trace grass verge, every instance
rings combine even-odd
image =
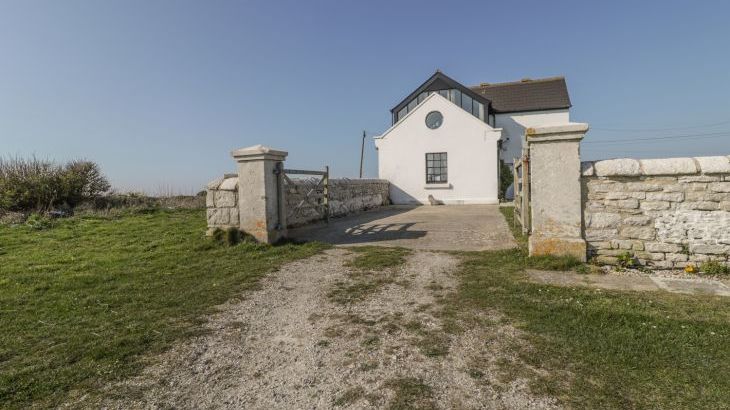
[[[509,250],[462,254],[464,261],[460,269],[462,282],[457,293],[445,300],[445,311],[462,315],[468,312],[498,311],[505,315],[507,323],[522,330],[529,344],[515,347],[525,367],[521,369],[514,363],[505,363],[504,371],[513,377],[528,376],[534,393],[555,396],[562,404],[575,408],[725,408],[730,401],[730,308],[727,298],[705,296],[692,296],[655,292],[624,292],[551,286],[527,282],[522,271],[529,268],[543,269],[568,267],[573,261],[559,258],[528,258],[524,248]],[[510,223],[509,209],[501,208]],[[529,371],[530,367],[546,370],[542,372]]]
[[[6,408],[51,407],[64,401],[68,394],[77,395],[96,390],[105,383],[130,376],[142,367],[141,358],[162,351],[178,338],[195,334],[205,314],[211,312],[213,307],[254,286],[263,275],[294,259],[310,256],[321,250],[324,245],[314,244],[273,246],[245,243],[230,247],[218,245],[203,236],[205,229],[205,216],[202,210],[178,210],[131,214],[117,218],[84,217],[60,221],[53,229],[37,231],[26,228],[0,226],[0,333],[0,403]]]

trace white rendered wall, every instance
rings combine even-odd
[[[434,92],[405,117],[375,141],[378,150],[379,178],[390,181],[390,200],[396,204],[429,204],[429,194],[437,201],[447,204],[498,204],[498,163],[497,142],[501,135],[501,130],[494,129],[438,94]],[[425,153],[448,152],[448,184],[426,184],[426,172]],[[428,113],[435,110],[440,111],[444,117],[442,126],[434,130],[425,127],[425,118]]]
[[[497,114],[495,116],[495,127],[502,128],[502,140],[503,138],[501,157],[505,163],[512,163],[514,158],[520,158],[526,128],[569,123],[569,109],[562,109],[560,110],[536,111],[532,112]]]

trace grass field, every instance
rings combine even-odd
[[[270,246],[245,243],[229,247],[204,238],[205,222],[203,210],[180,210],[130,214],[112,218],[70,218],[45,231],[0,225],[0,408],[52,407],[70,397],[88,393],[113,380],[124,379],[142,368],[144,359],[170,346],[174,341],[200,332],[200,323],[213,307],[256,285],[259,278],[287,262],[315,254],[325,247],[319,244]],[[524,239],[515,231],[521,247],[513,250],[456,253],[463,260],[457,273],[461,285],[453,295],[442,298],[444,320],[458,317],[476,325],[480,312],[499,312],[504,322],[519,329],[526,343],[510,345],[522,363],[505,362],[501,368],[506,378],[527,377],[534,393],[551,395],[569,408],[730,408],[730,299],[718,297],[677,295],[660,292],[626,292],[551,286],[528,282],[524,269],[571,269],[581,266],[574,258],[527,258]],[[337,296],[345,302],[378,289],[358,281],[369,272],[384,272],[403,263],[409,251],[365,247],[350,261],[354,283],[345,283]],[[427,397],[432,393],[417,380],[403,379],[395,386],[402,390],[406,409],[415,396]],[[511,223],[510,208],[501,209]]]
[[[624,292],[551,286],[527,282],[523,271],[527,268],[559,268],[547,259],[527,258],[524,248],[513,250],[463,254],[460,291],[448,301],[451,312],[466,312],[484,310],[501,312],[509,323],[525,332],[530,348],[518,348],[518,353],[526,365],[522,368],[507,367],[503,369],[508,375],[529,377],[534,391],[558,397],[561,403],[573,408],[662,408],[711,409],[730,408],[730,299],[710,296],[689,296],[659,292]],[[547,376],[534,371],[530,367],[547,370]],[[510,209],[504,209],[507,220],[511,221]]]
[[[24,227],[0,226],[0,372],[0,408],[50,407],[61,402],[68,396],[86,393],[111,380],[124,378],[138,370],[143,356],[161,351],[177,339],[194,334],[203,315],[210,312],[212,307],[255,285],[260,277],[289,261],[311,255],[322,249],[320,244],[270,246],[243,243],[233,247],[217,244],[204,237],[205,217],[203,210],[181,210],[131,214],[116,218],[74,218],[60,221],[51,229],[37,231]]]

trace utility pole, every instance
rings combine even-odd
[[[360,166],[359,178],[362,179],[363,175],[363,170],[364,150],[364,145],[366,136],[366,132],[367,131],[363,130],[362,137],[361,151]]]

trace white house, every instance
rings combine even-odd
[[[438,71],[391,110],[393,125],[374,140],[378,152],[379,178],[390,180],[392,202],[396,204],[494,204],[499,202],[499,177],[500,161],[509,164],[520,157],[526,128],[569,122],[570,102],[564,78],[560,77],[495,84],[483,83],[477,86],[466,87]]]

